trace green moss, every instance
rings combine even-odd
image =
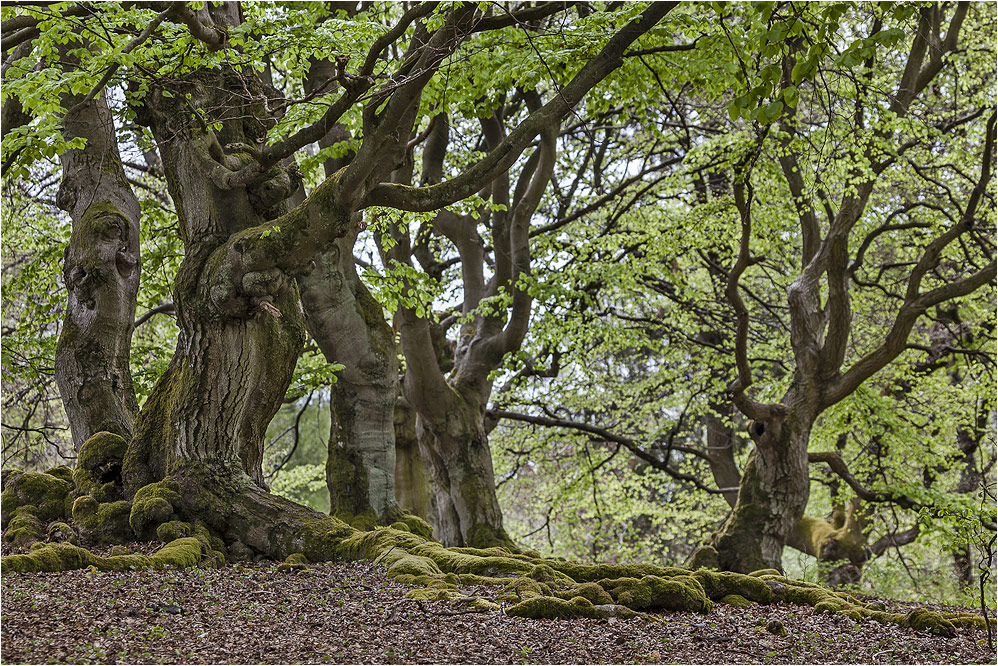
[[[37,516],[31,512],[19,509],[14,513],[16,514],[9,522],[7,527],[2,536],[3,541],[21,547],[26,547],[41,540],[44,532],[44,526]]]
[[[596,605],[612,604],[614,600],[611,595],[598,584],[592,582],[588,582],[565,590],[554,590],[553,593],[556,597],[567,600],[576,597],[581,597],[587,599],[591,602]]]
[[[69,542],[75,544],[77,543],[77,533],[66,522],[55,522],[49,525],[47,532],[47,540],[50,542]]]
[[[412,555],[403,553],[397,560],[389,565],[387,574],[393,579],[400,575],[406,574],[414,576],[429,576],[438,575],[442,573],[439,567],[429,558],[416,555]]]
[[[815,605],[814,608],[815,612],[820,613],[836,613],[850,608],[849,604],[842,600],[834,597],[830,597],[824,599]]]
[[[278,571],[284,573],[289,573],[295,571],[302,571],[307,570],[308,561],[304,554],[300,553],[292,553],[287,557],[283,563],[278,566]]]
[[[132,504],[129,522],[134,533],[139,539],[148,540],[153,538],[159,525],[176,519],[176,510],[182,506],[182,502],[179,492],[179,486],[175,481],[165,480],[144,486],[135,493]]]
[[[393,529],[401,531],[412,532],[409,528],[405,523],[401,522],[394,522],[389,526]]]
[[[739,608],[749,607],[754,604],[743,596],[736,594],[729,594],[720,598],[719,601],[724,604]]]
[[[657,576],[647,575],[639,579],[625,577],[611,582],[612,588],[608,590],[616,602],[634,610],[658,609],[706,613],[710,611],[712,605],[699,581],[691,575],[678,575],[667,578]],[[604,587],[611,586],[600,583]]]
[[[467,573],[473,573],[486,576],[495,576],[499,574],[526,574],[533,568],[532,564],[513,557],[492,555],[484,556],[474,555],[454,549],[447,549],[435,542],[423,542],[410,549],[411,553],[429,558],[435,562],[442,572]]]
[[[67,466],[56,466],[45,471],[46,474],[53,476],[69,483],[73,483],[73,470]]]
[[[158,539],[165,542],[175,541],[174,540],[192,535],[193,529],[190,523],[179,521],[170,521],[160,524],[156,529],[156,534]],[[204,539],[198,539],[204,542]]]
[[[601,615],[589,600],[582,597],[577,597],[567,600],[551,597],[531,597],[507,609],[506,614],[510,616],[534,619],[568,619],[582,617],[595,618]]]
[[[82,543],[95,545],[119,543],[132,540],[134,536],[129,521],[131,507],[127,501],[121,501],[109,503],[98,503],[93,497],[84,495],[74,502],[72,515]]]
[[[944,617],[957,628],[962,628],[986,630],[986,622],[984,616],[968,613],[955,613],[948,614]],[[997,625],[994,618],[988,618],[993,628]]]
[[[506,584],[504,589],[504,593],[514,599],[525,599],[537,596],[552,596],[552,591],[549,585],[527,578],[516,578]]]
[[[426,539],[432,539],[432,529],[428,523],[420,517],[412,514],[405,514],[398,520],[407,526],[409,531]]]
[[[501,605],[497,603],[478,597],[469,600],[468,604],[469,608],[486,611],[497,611],[501,610]]]
[[[495,546],[499,546],[507,548],[511,551],[519,552],[513,542],[501,527],[497,527],[484,523],[474,523],[468,528],[466,542],[469,547],[478,548],[486,548]]]
[[[691,556],[688,563],[688,567],[692,570],[704,568],[716,570],[720,568],[718,552],[713,546],[705,544],[697,548]]]
[[[916,630],[927,631],[934,634],[949,637],[956,636],[956,630],[954,624],[938,613],[924,608],[916,608],[908,613],[905,617],[904,621],[904,625]]]
[[[769,575],[774,576],[782,576],[781,572],[776,569],[770,569],[763,569],[752,572],[748,575],[755,577],[760,577]]]
[[[712,600],[716,600],[728,595],[738,595],[755,602],[766,604],[770,603],[774,597],[770,586],[765,581],[753,576],[731,572],[718,572],[703,570],[698,570],[692,574],[700,582],[708,597]]]
[[[73,474],[73,480],[78,488],[84,493],[92,495],[103,503],[122,499],[122,481],[121,470],[128,447],[127,443],[121,436],[108,432],[99,432],[90,437],[81,447],[77,460],[77,466]]]
[[[558,557],[557,559],[544,559],[544,563],[554,570],[565,574],[575,581],[582,582],[593,582],[605,579],[628,578],[640,578],[646,575],[665,577],[677,575],[688,575],[691,571],[675,567],[663,567],[655,565],[642,563],[632,564],[601,564],[589,565],[566,561]]]
[[[201,560],[204,547],[199,540],[193,537],[184,537],[171,542],[149,557],[152,567],[157,569],[173,567],[178,568],[188,568],[197,565]]]
[[[0,504],[3,514],[0,527],[5,528],[17,509],[26,506],[36,507],[39,519],[45,522],[65,517],[65,499],[73,488],[72,484],[59,477],[44,473],[24,472],[19,474],[8,476],[5,489],[0,497]]]
[[[110,556],[121,556],[128,555],[132,552],[124,546],[120,545],[113,545],[110,551]]]

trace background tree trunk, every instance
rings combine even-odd
[[[331,514],[346,518],[369,513],[380,519],[396,507],[395,484],[395,434],[394,411],[398,393],[398,361],[394,335],[383,314],[382,308],[358,278],[352,253],[356,234],[340,239],[314,257],[315,269],[298,279],[308,328],[327,360],[345,365],[331,389],[332,414],[326,472]]]
[[[65,151],[60,157],[64,172],[56,203],[73,218],[72,234],[64,256],[64,279],[69,294],[62,331],[56,348],[55,375],[69,420],[76,451],[94,432],[109,431],[130,439],[138,408],[128,365],[140,272],[139,257],[139,204],[128,183],[121,163],[113,121],[103,93],[88,102],[81,96],[67,97],[63,103],[70,109],[63,121],[64,139],[86,138],[85,148]]]
[[[421,414],[417,416],[417,432],[420,452],[429,470],[433,483],[438,519],[434,535],[445,544],[481,548],[499,545],[512,546],[512,541],[503,528],[501,512],[495,492],[495,479],[491,455],[484,426],[484,404],[476,400],[465,400],[455,392],[443,419],[429,420]]]

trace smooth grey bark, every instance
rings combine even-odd
[[[344,365],[331,389],[332,416],[326,470],[332,514],[345,517],[372,512],[379,519],[396,507],[395,486],[395,437],[394,412],[398,391],[398,364],[394,334],[384,318],[381,306],[368,291],[357,275],[352,253],[355,237],[353,232],[313,257],[314,269],[298,279],[309,332],[327,359]]]
[[[396,512],[395,477],[396,467],[394,409],[399,390],[397,351],[394,335],[384,316],[381,308],[357,274],[353,251],[362,217],[357,215],[355,228],[313,256],[310,270],[298,279],[308,332],[316,342],[327,361],[344,365],[331,387],[331,417],[326,466],[326,477],[331,513],[347,520],[362,514],[381,522],[390,522]],[[336,65],[328,60],[312,60],[304,86],[307,93],[336,88]],[[320,148],[326,148],[350,136],[344,127],[337,125],[318,142]],[[327,177],[347,165],[349,158],[329,158],[322,164]]]
[[[73,219],[72,235],[65,251],[63,275],[68,294],[65,317],[55,356],[55,375],[68,417],[76,450],[94,433],[107,430],[130,440],[138,407],[128,364],[140,273],[139,252],[140,206],[126,179],[119,154],[115,127],[103,92],[84,104],[81,96],[67,97],[63,103],[71,109],[63,119],[64,139],[85,138],[85,148],[68,150],[60,156],[63,174],[57,198],[58,205]]]
[[[396,496],[399,507],[403,510],[427,520],[436,534],[438,517],[431,476],[420,454],[416,426],[416,413],[408,404],[404,397],[400,396],[395,406],[394,416],[395,430],[395,480]]]

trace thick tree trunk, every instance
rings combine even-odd
[[[397,350],[392,330],[385,320],[382,309],[357,276],[352,251],[355,234],[338,241],[314,257],[315,269],[298,279],[308,328],[327,360],[345,365],[331,389],[332,414],[326,471],[331,513],[346,519],[369,513],[380,520],[396,507],[395,486],[395,440],[394,409],[398,394],[398,373]]]
[[[417,433],[420,452],[429,469],[434,487],[438,519],[434,535],[446,545],[475,547],[506,546],[513,545],[503,526],[501,512],[495,492],[495,476],[484,423],[484,405],[476,400],[467,400],[456,394],[443,418],[432,420],[421,414],[417,416]]]
[[[85,148],[69,150],[61,155],[63,176],[57,199],[59,206],[70,214],[74,225],[64,260],[64,279],[69,294],[64,321],[55,356],[55,374],[69,420],[76,450],[95,432],[110,431],[129,440],[138,409],[128,363],[139,282],[139,204],[126,179],[120,159],[112,117],[103,94],[82,105],[82,95],[63,100],[70,110],[63,121],[64,139],[85,138]]]
[[[814,416],[799,407],[788,411],[786,417],[753,421],[748,429],[756,445],[743,470],[736,503],[731,513],[713,541],[720,569],[745,573],[768,568],[782,570],[782,552],[788,536],[804,515],[809,493],[807,447]]]
[[[438,519],[435,496],[429,471],[426,466],[420,453],[416,428],[417,415],[404,398],[400,396],[395,407],[395,478],[396,496],[399,506],[405,511],[421,517],[431,525],[435,533]]]
[[[254,100],[259,108],[228,107],[221,119],[225,125],[218,138],[199,127],[182,107],[154,90],[147,102],[153,132],[160,149],[170,191],[178,212],[186,255],[179,269],[174,294],[179,332],[175,357],[143,407],[124,466],[126,492],[130,498],[141,487],[188,468],[225,478],[243,476],[264,488],[261,464],[265,429],[282,402],[304,340],[303,316],[293,280],[277,268],[252,273],[238,270],[242,247],[229,239],[240,230],[261,224],[283,210],[283,201],[295,190],[285,169],[275,168],[268,180],[248,188],[220,189],[211,176],[212,168],[251,160],[248,154],[223,155],[220,145],[254,145],[265,129],[267,115],[260,90]],[[226,90],[258,87],[255,79],[230,70],[203,74],[185,89],[202,108],[226,108],[211,95],[225,95]]]

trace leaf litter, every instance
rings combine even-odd
[[[929,664],[996,663],[982,630],[959,629],[955,637],[944,638],[897,626],[816,613],[810,608],[785,604],[737,608],[718,603],[710,614],[662,613],[652,622],[640,619],[527,620],[493,612],[476,611],[459,602],[420,601],[404,597],[411,587],[389,580],[380,569],[364,562],[312,564],[307,570],[281,574],[273,561],[204,569],[102,573],[87,570],[2,576],[1,663],[189,663],[193,664],[312,663],[577,663],[763,663],[786,664],[892,663]],[[481,587],[461,589],[464,594],[494,599],[500,590]],[[779,637],[766,629],[778,620],[788,633]],[[907,610],[903,603],[885,601],[895,611]]]

